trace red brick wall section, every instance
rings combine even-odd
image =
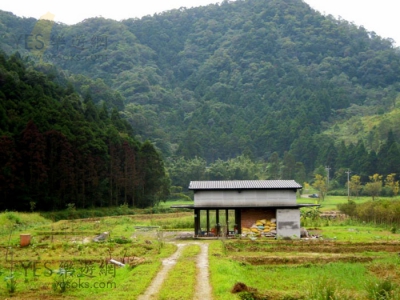
[[[250,228],[257,220],[265,219],[269,222],[272,218],[276,218],[276,209],[242,209],[241,212],[241,226],[246,228]]]

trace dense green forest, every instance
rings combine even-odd
[[[399,173],[398,167],[400,130],[395,116],[400,79],[400,53],[391,40],[382,38],[374,33],[345,20],[322,15],[300,0],[244,0],[229,1],[191,9],[183,8],[137,19],[130,19],[119,22],[102,18],[89,19],[72,26],[29,18],[19,18],[9,13],[0,11],[1,47],[9,56],[18,51],[24,61],[33,69],[44,73],[61,89],[75,91],[75,97],[81,98],[80,106],[86,107],[85,100],[100,113],[105,105],[111,119],[118,119],[132,143],[142,145],[147,138],[162,155],[173,185],[187,187],[190,180],[209,179],[263,179],[294,178],[302,183],[313,178],[313,172],[321,166],[329,166],[331,174],[343,185],[346,179],[345,171],[350,169],[365,180],[374,173],[384,174]],[[71,140],[74,135],[66,124],[59,124],[54,121],[53,125]],[[49,129],[36,120],[32,118],[43,136]],[[108,147],[105,159],[113,152],[106,138],[101,141]],[[97,134],[104,135],[111,130],[106,124]],[[112,193],[122,194],[123,186],[112,188]],[[23,132],[24,128],[12,129],[14,136]],[[103,187],[116,182],[110,179]],[[7,106],[3,114],[11,115]],[[81,187],[86,193],[90,194],[89,188]],[[101,128],[101,124],[95,119],[96,127]]]
[[[83,99],[74,90],[71,83],[66,88],[56,84],[49,76],[37,71],[30,65],[26,66],[17,54],[8,58],[4,55],[0,55],[0,191],[0,209],[34,210],[64,209],[69,204],[77,207],[116,206],[125,203],[139,207],[152,206],[169,194],[169,179],[165,172],[163,161],[160,155],[149,141],[141,143],[133,137],[131,125],[120,117],[116,109],[110,109],[104,104],[100,107],[94,105],[91,95],[87,94]]]

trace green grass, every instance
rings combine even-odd
[[[367,291],[367,282],[371,286],[382,284],[393,285],[393,290],[398,291],[396,280],[392,277],[400,272],[398,256],[390,253],[376,253],[373,262],[367,263],[354,263],[336,262],[313,264],[309,263],[270,265],[254,265],[237,261],[231,254],[245,256],[253,255],[252,251],[237,253],[224,252],[220,243],[211,243],[210,248],[210,259],[211,281],[215,299],[238,299],[240,295],[231,293],[231,289],[237,282],[241,282],[249,287],[256,288],[259,294],[267,296],[271,299],[355,299],[399,299],[397,298],[371,298]],[[285,255],[298,256],[298,254],[290,251],[284,254],[276,253],[267,254],[281,256]],[[329,256],[333,254],[319,253],[315,255]],[[384,279],[390,283],[379,283]],[[392,270],[389,274],[387,270]]]
[[[196,258],[200,251],[200,245],[187,245],[183,250],[182,254],[177,263],[168,275],[167,279],[164,281],[157,299],[174,300],[186,300],[194,299],[194,295],[196,284]]]
[[[50,220],[43,217],[37,213],[23,213],[10,211],[6,212],[0,213],[0,234],[9,234],[10,229],[16,230],[20,230],[19,231],[28,229],[32,227],[44,224],[50,224],[51,222]]]
[[[247,280],[247,275],[241,267],[239,263],[234,261],[230,261],[229,259],[223,258],[224,254],[223,248],[221,242],[214,242],[209,245],[209,257],[210,279],[210,283],[212,287],[213,295],[215,299],[223,300],[238,299],[236,296],[231,294],[230,291],[235,283],[240,281],[242,282]]]
[[[193,212],[177,212],[169,214],[132,215],[76,220],[66,220],[53,223],[37,214],[24,214],[13,212],[0,213],[1,230],[0,239],[0,251],[3,257],[13,258],[15,275],[17,282],[14,299],[32,299],[40,297],[50,299],[135,299],[144,292],[160,268],[162,258],[170,256],[177,247],[167,243],[162,245],[157,242],[156,231],[143,231],[135,230],[135,225],[158,226],[171,230],[193,225]],[[237,241],[232,249],[223,247],[222,241],[211,241],[209,250],[210,280],[213,289],[214,299],[239,299],[239,295],[230,292],[235,283],[240,282],[257,289],[260,294],[267,295],[271,299],[326,299],[330,294],[332,299],[374,299],[371,295],[380,293],[374,287],[380,287],[398,292],[398,285],[400,281],[400,260],[396,250],[400,242],[400,234],[391,232],[389,227],[372,225],[347,219],[338,221],[320,219],[311,221],[312,231],[323,236],[320,241],[292,241],[259,239],[255,242],[246,239]],[[95,282],[112,283],[116,286],[101,288],[68,288],[62,293],[54,291],[51,287],[55,276],[45,277],[43,273],[46,269],[43,263],[48,262],[52,269],[59,269],[60,260],[71,261],[83,267],[79,259],[93,262],[95,266],[93,272],[100,274],[99,260],[111,257],[117,259],[134,256],[145,259],[145,263],[140,264],[133,268],[118,268],[115,277],[80,278],[92,286]],[[192,299],[196,272],[194,259],[199,250],[198,246],[187,246],[181,259],[172,271],[161,297],[166,298],[176,292],[175,299]],[[0,263],[0,299],[9,297],[4,279],[10,275],[10,262],[3,259]],[[83,239],[108,230],[111,238],[107,242],[82,244]],[[27,269],[28,273],[26,280],[24,275],[25,271],[20,265],[21,261],[39,263],[39,277],[32,276],[32,267]],[[33,237],[31,246],[24,248],[19,247],[19,233],[31,233]],[[263,260],[265,256],[278,258],[289,263],[267,264],[256,265],[257,259]],[[328,197],[326,201],[332,204],[348,200],[344,197]],[[365,260],[354,260],[350,263],[334,259],[338,257],[368,258]],[[381,248],[372,251],[372,244],[382,244]],[[202,214],[202,227],[205,227],[205,214]],[[118,244],[118,240],[127,240],[127,244]],[[221,212],[220,222],[223,223],[225,214]],[[353,250],[360,242],[366,245]],[[214,221],[215,216],[210,216],[210,226]],[[232,241],[228,240],[223,243],[228,246]],[[311,263],[307,263],[308,258],[314,259]]]
[[[61,297],[71,297],[81,299],[135,299],[143,293],[161,267],[161,259],[169,256],[176,250],[176,246],[171,244],[165,244],[160,252],[155,241],[151,244],[144,243],[125,245],[120,245],[107,243],[103,244],[76,245],[68,244],[66,248],[52,245],[44,248],[37,249],[30,247],[24,249],[22,254],[15,257],[14,268],[17,280],[17,289],[15,294],[23,299],[28,299],[33,293],[36,298],[44,298],[48,299]],[[116,267],[110,264],[104,265],[104,259],[108,257],[110,248],[112,248],[112,257],[119,261],[122,257],[139,256],[145,258],[145,262],[134,267]],[[67,264],[74,274],[65,278],[54,271],[60,268],[62,260]],[[64,279],[69,283],[63,292],[59,289],[53,289],[52,284],[56,282],[60,283]],[[0,298],[7,297],[8,293],[4,285],[0,287]],[[7,263],[1,269],[4,277],[8,274]],[[53,270],[53,273],[49,274],[49,270]],[[49,256],[52,251],[53,255]]]
[[[143,294],[161,267],[161,259],[169,256],[176,250],[176,246],[169,244],[164,247],[164,248],[161,254],[155,256],[150,259],[149,263],[141,264],[132,269],[126,267],[119,269],[115,281],[115,289],[109,289],[105,288],[99,290],[94,294],[90,291],[83,289],[79,289],[72,294],[80,299],[99,299],[103,300],[120,299],[137,299],[139,295]]]
[[[359,225],[347,226],[348,225],[325,226],[318,228],[321,230],[314,230],[316,232],[322,233],[324,239],[333,239],[339,241],[364,242],[371,241],[382,241],[386,242],[393,241],[400,241],[400,234],[394,234],[390,232],[389,228],[382,228],[362,225],[360,223]],[[309,230],[312,234],[313,230]]]
[[[318,199],[312,198],[299,198],[297,199],[297,203],[313,204],[320,204],[320,210],[323,211],[337,211],[337,205],[340,204],[348,203],[348,197],[346,196],[333,196],[327,195],[324,200],[318,203]],[[369,196],[361,196],[359,197],[350,197],[350,201],[351,200],[358,204],[370,201],[373,199]],[[398,197],[377,197],[376,200],[379,199],[400,200],[400,199],[399,195]]]
[[[37,214],[25,214],[10,212],[0,213],[0,218],[4,234],[0,235],[0,250],[2,258],[8,257],[8,261],[0,260],[0,298],[5,298],[9,296],[4,279],[10,275],[10,258],[14,260],[13,269],[17,283],[14,299],[35,299],[40,298],[53,299],[61,297],[65,299],[136,299],[138,295],[143,293],[161,266],[161,259],[170,255],[176,250],[176,246],[171,244],[164,244],[161,248],[157,241],[155,231],[139,233],[135,231],[134,225],[142,222],[149,223],[158,220],[169,220],[172,224],[181,214],[161,215],[149,215],[148,219],[141,215],[62,221],[53,223]],[[47,270],[44,266],[54,270],[59,269],[62,261],[72,262],[77,270],[85,268],[85,262],[92,262],[93,273],[97,276],[93,278],[86,277],[80,278],[76,276],[71,278],[70,285],[61,293],[52,289],[52,285],[56,279],[57,275],[47,276],[43,273]],[[123,257],[139,257],[145,259],[145,262],[133,268],[127,267],[117,269],[115,277],[100,276],[100,262],[111,257],[119,260]],[[110,239],[102,243],[95,243],[81,244],[85,238],[92,238],[97,234],[106,231],[110,231]],[[31,245],[24,248],[19,248],[19,235],[22,232],[32,233]],[[88,288],[78,285],[79,280],[90,287],[96,283],[112,285],[104,288]],[[39,276],[33,277],[33,263],[37,264]],[[118,240],[126,240],[128,244],[118,244]],[[28,264],[32,265],[25,270],[21,264]],[[24,276],[26,271],[28,276]]]
[[[194,203],[194,201],[180,200],[175,200],[171,201],[161,202],[158,204],[159,207],[164,208],[168,208],[172,206],[179,205],[193,205]]]

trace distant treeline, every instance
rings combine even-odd
[[[300,155],[300,161],[296,160],[297,154],[293,151],[285,152],[282,158],[277,152],[272,153],[268,160],[262,160],[243,155],[224,161],[219,159],[208,165],[205,159],[198,157],[187,159],[182,157],[167,161],[168,171],[173,184],[186,188],[189,180],[230,180],[269,179],[273,180],[280,179],[293,179],[302,184],[311,180],[316,173],[330,179],[330,189],[339,189],[344,188],[347,181],[347,173],[350,169],[350,176],[358,175],[361,182],[368,182],[371,174],[382,174],[386,179],[387,175],[394,174],[393,180],[397,180],[400,173],[400,149],[392,131],[389,131],[387,141],[381,145],[378,154],[373,150],[368,151],[364,145],[363,141],[347,145],[343,142],[337,145],[329,139],[316,140],[306,136],[303,141],[304,155]],[[309,165],[315,167],[308,172]]]

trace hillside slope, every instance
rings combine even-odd
[[[327,135],[320,141],[319,134],[345,118],[351,118],[355,107],[363,107],[371,114],[390,110],[398,92],[400,77],[400,52],[387,40],[351,23],[318,13],[301,0],[246,0],[216,4],[196,8],[175,10],[152,16],[118,22],[101,18],[90,19],[73,26],[51,24],[52,35],[42,58],[67,71],[67,77],[74,73],[85,75],[94,81],[84,85],[80,79],[74,81],[77,89],[94,94],[97,87],[111,86],[109,103],[119,104],[122,116],[132,125],[139,141],[149,137],[166,157],[181,156],[186,158],[203,157],[209,164],[220,158],[225,160],[244,153],[255,159],[269,159],[275,151],[282,157],[285,151],[290,151],[297,161],[304,163],[308,172],[326,161],[326,151],[335,141]],[[30,19],[21,19],[4,12],[0,14],[0,25],[5,33],[0,46],[7,52],[15,51],[15,37],[27,32],[34,32],[35,23]],[[32,50],[21,46],[17,48],[23,56],[32,56]],[[390,127],[380,129],[380,139],[390,131]],[[98,99],[100,92],[93,99],[95,103],[106,101]],[[393,131],[395,139],[400,139],[399,131]]]

